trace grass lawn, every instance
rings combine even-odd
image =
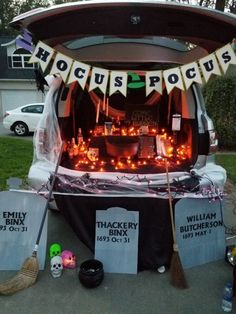
[[[21,139],[15,139],[4,137],[0,137],[0,190],[6,190],[6,180],[11,177],[17,177],[26,180],[27,176],[32,160],[33,156],[33,146],[32,141]],[[216,163],[223,166],[227,171],[228,178],[236,185],[236,154],[216,154]]]
[[[21,139],[15,139],[4,137],[0,137],[0,190],[6,190],[6,180],[11,177],[17,177],[23,179],[23,180],[27,178],[28,171],[32,161],[33,155],[33,145],[32,141]]]
[[[220,165],[226,169],[228,178],[235,184],[236,184],[236,154],[229,154],[231,153],[226,154],[222,153],[223,154],[217,154],[216,157],[216,163]]]

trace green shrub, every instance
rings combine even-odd
[[[212,119],[219,138],[219,147],[222,149],[236,149],[236,76],[222,76],[208,82],[203,90],[207,111],[209,115]]]

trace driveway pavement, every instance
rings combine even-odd
[[[0,136],[8,136],[10,138],[24,139],[28,140],[32,140],[32,135],[34,134],[31,134],[27,136],[22,137],[18,136],[15,135],[14,132],[8,131],[10,130],[5,129],[2,122],[0,122]]]
[[[185,274],[188,282],[189,288],[184,290],[180,290],[173,287],[170,283],[170,275],[168,271],[163,274],[161,274],[156,271],[144,271],[140,272],[136,275],[118,274],[105,274],[104,280],[100,286],[94,289],[88,289],[82,286],[78,279],[78,269],[65,269],[61,278],[53,279],[50,273],[49,259],[47,256],[45,270],[40,271],[37,281],[34,285],[11,296],[0,296],[0,314],[40,314],[44,313],[53,314],[190,314],[215,314],[222,313],[221,306],[222,291],[225,284],[232,279],[232,267],[224,261],[224,259],[185,270]],[[65,248],[69,249],[76,253],[79,264],[85,260],[93,257],[91,252],[80,242],[61,214],[49,211],[48,236],[48,245],[58,242]],[[13,277],[17,273],[14,271],[0,271],[0,282]],[[229,217],[228,222],[234,218],[232,206],[227,209]],[[232,313],[236,313],[236,302],[234,299],[233,309]]]

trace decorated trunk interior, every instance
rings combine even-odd
[[[164,158],[168,157],[171,171],[186,170],[196,161],[197,151],[197,124],[195,116],[196,107],[192,88],[184,92],[176,88],[168,94],[163,83],[162,94],[155,91],[146,96],[144,83],[142,76],[130,72],[126,97],[118,92],[111,95],[103,95],[98,88],[88,92],[88,88],[82,89],[77,82],[67,85],[61,84],[60,91],[56,104],[56,112],[58,119],[61,137],[65,144],[62,166],[75,170],[89,172],[105,172],[144,173],[159,173],[164,171]]]

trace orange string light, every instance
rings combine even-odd
[[[153,166],[154,164],[159,167],[163,167],[164,163],[164,159],[162,156],[158,156],[148,155],[147,158],[138,160],[135,164],[133,157],[129,156],[126,158],[122,158],[116,161],[115,159],[105,159],[100,160],[99,157],[92,161],[88,159],[87,155],[91,140],[89,137],[86,141],[83,141],[79,147],[79,153],[76,157],[76,163],[74,167],[78,169],[81,167],[88,167],[92,170],[96,169],[101,172],[106,171],[106,165],[112,166],[114,170],[127,169],[134,169],[144,167],[148,165]],[[164,128],[160,130],[159,137],[163,143],[166,156],[171,160],[172,168],[175,165],[179,166],[182,163],[189,159],[191,155],[191,147],[182,144],[178,146],[175,145],[174,137],[167,133],[167,132]],[[139,133],[139,128],[133,126],[128,128],[117,128],[118,135],[126,136],[137,136]],[[96,127],[95,130],[89,132],[91,136],[104,134],[101,131],[101,127],[99,128]],[[156,128],[149,128],[149,135],[155,136],[158,133]]]

